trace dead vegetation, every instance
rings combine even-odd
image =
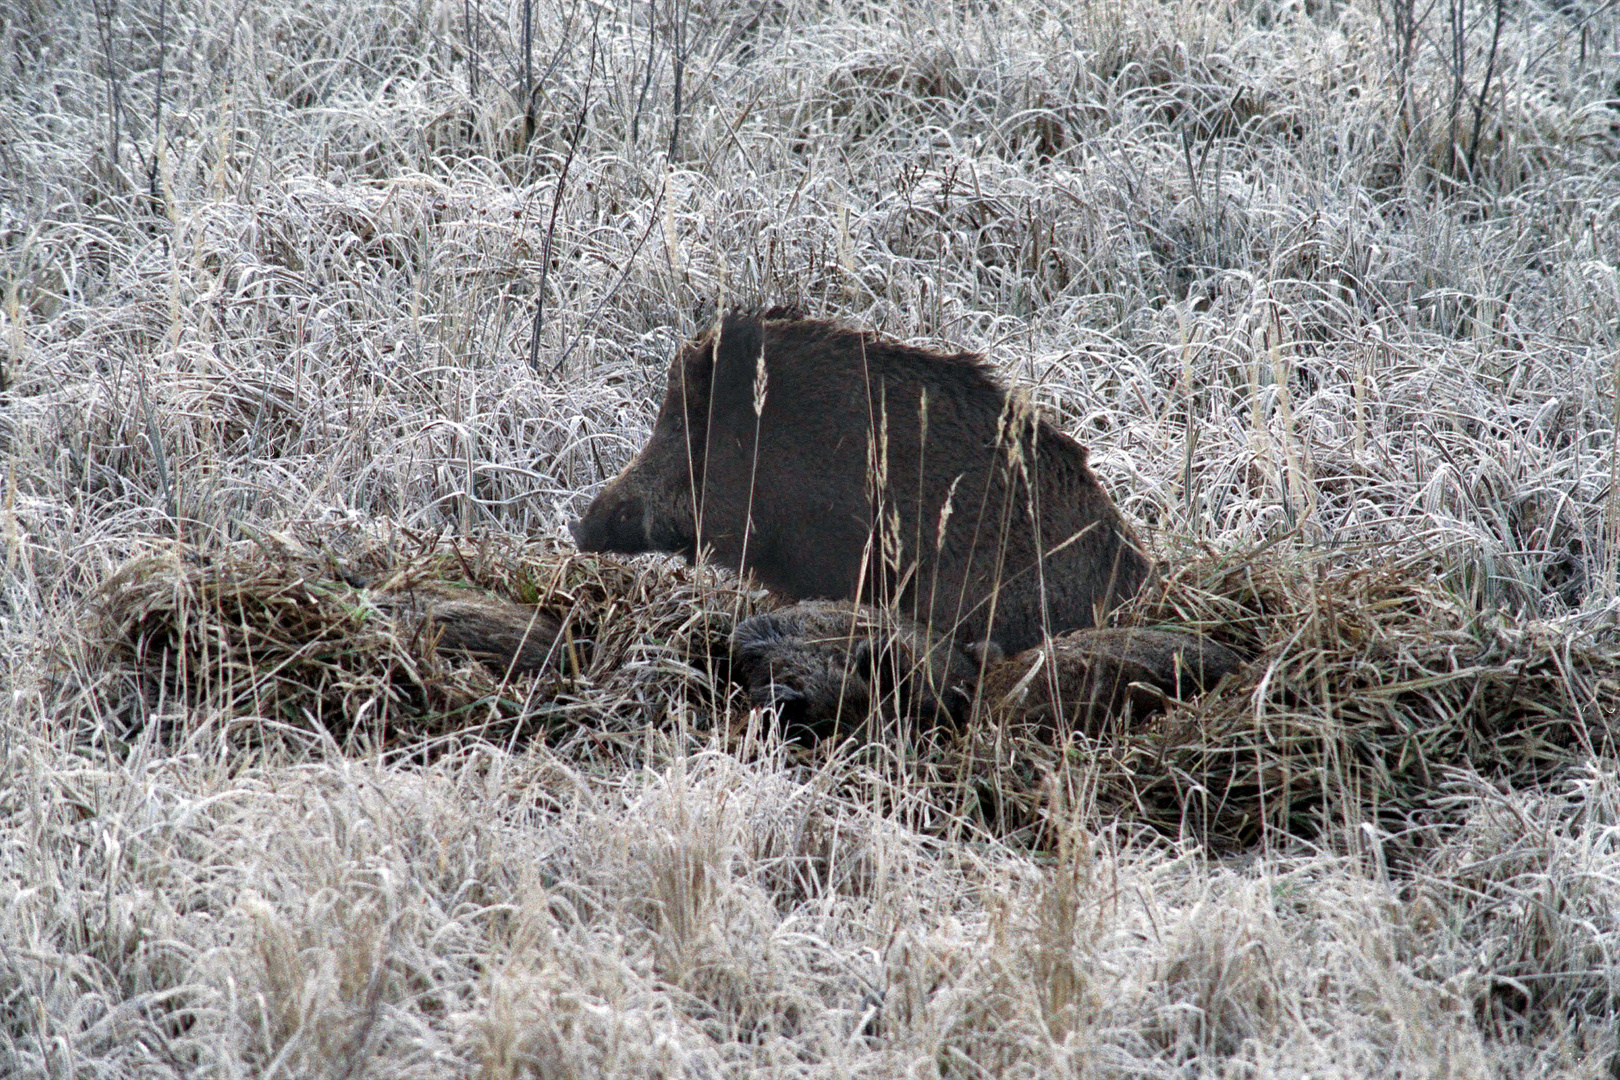
[[[1613,743],[1620,502],[1616,356],[1620,274],[1616,9],[1600,3],[977,2],[555,4],[13,0],[0,17],[0,1065],[5,1077],[759,1077],[1612,1076],[1620,1043],[1620,794]],[[787,745],[721,670],[732,626],[771,601],[710,571],[572,555],[562,528],[645,439],[668,358],[726,303],[787,303],[924,344],[981,351],[1089,449],[1096,472],[1172,573],[1134,612],[1149,624],[1195,625],[1252,658],[1244,676],[1156,718],[1059,739],[977,717],[960,732],[918,730],[883,705],[862,738]],[[472,591],[555,619],[560,647],[523,674],[457,652],[426,609]]]
[[[1365,828],[1405,849],[1448,820],[1449,781],[1460,774],[1487,778],[1509,790],[1535,788],[1567,777],[1593,759],[1613,758],[1620,733],[1620,639],[1607,616],[1567,618],[1556,623],[1471,608],[1443,589],[1427,561],[1345,567],[1329,557],[1314,561],[1279,558],[1275,553],[1232,552],[1189,561],[1121,618],[1201,630],[1254,658],[1242,675],[1151,718],[1113,721],[1092,738],[1053,739],[1048,728],[981,731],[970,759],[1003,808],[1022,786],[1022,820],[1035,820],[1045,798],[1028,780],[1055,773],[1078,778],[1069,797],[1108,817],[1143,822],[1170,835],[1194,835],[1218,847],[1256,843],[1271,835]]]
[[[473,738],[512,748],[532,739],[629,730],[697,688],[723,702],[727,643],[735,621],[754,612],[766,596],[702,570],[638,568],[541,544],[470,545],[351,540],[344,555],[279,535],[204,556],[178,545],[133,559],[111,575],[92,604],[101,624],[93,666],[118,672],[115,697],[135,689],[144,714],[164,715],[163,698],[173,697],[194,717],[218,718],[240,749],[278,732],[353,752],[414,753],[448,738]],[[543,643],[523,640],[536,627],[547,628]],[[522,647],[504,640],[516,626]],[[465,640],[482,646],[469,654]]]
[[[852,658],[865,637],[882,654],[892,629],[856,622],[821,683],[840,692],[848,715],[819,729],[820,740],[919,742],[906,785],[934,789],[935,818],[1039,847],[1053,842],[1049,786],[1056,779],[1088,814],[1225,849],[1367,827],[1406,857],[1449,817],[1450,779],[1469,774],[1520,791],[1566,780],[1592,760],[1613,758],[1620,733],[1620,638],[1608,619],[1569,617],[1559,623],[1470,609],[1436,583],[1432,566],[1420,561],[1358,568],[1241,551],[1188,559],[1120,616],[1125,623],[1195,628],[1253,658],[1245,669],[1183,702],[1122,697],[1123,712],[1076,728],[1052,720],[1070,686],[1051,686],[1047,663],[1001,662],[980,692],[958,687],[965,704],[955,723],[938,704],[919,713],[905,671],[885,689]],[[140,688],[148,705],[168,693],[251,742],[285,729],[349,750],[408,757],[435,742],[476,740],[516,749],[537,738],[559,743],[689,712],[723,741],[792,716],[791,701],[760,717],[728,650],[734,625],[773,604],[763,594],[669,565],[634,570],[619,560],[536,547],[422,545],[414,554],[373,543],[343,562],[285,541],[247,545],[205,561],[173,550],[135,559],[110,577],[101,598],[103,652],[90,661]],[[539,666],[515,671],[511,652],[480,661],[458,652],[428,612],[450,604],[512,604],[519,625],[542,619],[558,629]]]

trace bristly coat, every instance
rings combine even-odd
[[[1095,625],[1101,615],[1135,593],[1150,574],[1150,564],[1091,469],[1084,449],[996,379],[988,362],[975,354],[934,352],[818,320],[732,314],[678,352],[669,369],[665,396],[650,440],[631,463],[599,494],[572,530],[581,550],[632,553],[656,550],[695,556],[706,548],[721,565],[748,572],[784,596],[888,603],[965,642],[990,639],[1008,652],[1022,651],[1052,634]]]

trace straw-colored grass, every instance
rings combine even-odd
[[[1042,670],[1015,710],[997,709],[969,741],[967,773],[985,772],[978,789],[993,792],[1000,821],[1021,801],[1016,819],[1038,827],[1046,797],[1028,781],[1059,774],[1072,785],[1066,797],[1107,818],[1144,823],[1170,835],[1192,835],[1220,849],[1293,835],[1360,832],[1389,857],[1407,858],[1437,830],[1453,825],[1450,782],[1461,772],[1517,790],[1563,781],[1592,760],[1613,760],[1620,737],[1620,641],[1607,614],[1526,621],[1505,611],[1473,612],[1435,584],[1427,561],[1345,568],[1330,556],[1304,563],[1270,553],[1235,552],[1177,560],[1178,569],[1119,615],[1124,622],[1199,629],[1255,659],[1211,692],[1147,718],[1122,717],[1089,736],[1052,737]]]
[[[1615,9],[1598,3],[963,2],[551,5],[506,5],[12,0],[0,21],[0,1076],[1611,1076],[1620,1046],[1620,795],[1613,742],[1620,535],[1620,122]],[[717,570],[577,557],[561,527],[645,438],[671,351],[728,303],[788,303],[908,338],[981,350],[1091,449],[1094,467],[1170,571],[1136,611],[1151,622],[1194,623],[1255,657],[1244,678],[1149,722],[1065,740],[976,721],[958,735],[877,723],[869,740],[788,746],[724,679],[724,640],[735,620],[773,601]],[[408,596],[470,587],[571,620],[560,666],[520,677],[437,654]]]
[[[705,711],[724,708],[727,640],[736,619],[754,613],[765,594],[700,571],[653,572],[541,545],[440,545],[428,540],[351,540],[342,558],[283,536],[260,539],[204,558],[177,546],[133,559],[111,575],[92,605],[103,622],[89,666],[123,675],[107,692],[110,703],[134,693],[142,701],[135,728],[172,696],[193,715],[226,718],[234,748],[286,731],[354,753],[434,752],[462,737],[519,747],[536,738],[560,739],[625,730],[646,719],[621,707],[636,690],[658,695],[648,706],[661,715],[689,684],[706,689]],[[443,602],[461,597],[514,603],[500,618],[548,618],[561,627],[543,670],[536,673],[438,648],[444,629],[431,617]],[[165,740],[186,739],[192,732],[164,732]]]

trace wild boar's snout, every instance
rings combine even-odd
[[[665,454],[643,454],[600,492],[570,530],[580,551],[625,554],[660,552],[683,554],[690,560],[696,557],[695,531],[692,516],[690,487],[669,478],[673,470]]]
[[[613,482],[596,497],[579,520],[570,524],[570,531],[578,548],[585,552],[612,552],[624,554],[638,554],[652,549],[646,532],[643,500],[639,496],[620,491],[618,482]]]
[[[584,521],[576,520],[569,523],[568,528],[577,548],[583,551],[591,550],[587,545],[586,537],[588,533],[584,530]]]

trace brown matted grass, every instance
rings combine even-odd
[[[1556,622],[1473,610],[1419,561],[1364,565],[1265,549],[1190,556],[1121,614],[1120,620],[1197,629],[1253,658],[1247,669],[1206,694],[1150,717],[1118,717],[1090,737],[1001,710],[986,711],[961,733],[904,731],[882,702],[846,728],[917,742],[916,779],[937,800],[938,820],[1045,843],[1054,779],[1084,811],[1231,849],[1279,835],[1318,835],[1324,827],[1373,827],[1393,835],[1434,822],[1453,771],[1467,768],[1513,789],[1542,785],[1593,757],[1611,758],[1620,732],[1620,643],[1611,625],[1591,618]],[[551,545],[361,544],[342,557],[286,538],[244,543],[204,559],[177,547],[136,557],[110,577],[99,600],[106,656],[152,697],[175,694],[195,716],[217,717],[248,743],[277,728],[333,740],[355,752],[413,753],[469,738],[512,747],[540,737],[555,743],[633,731],[647,720],[680,715],[726,734],[749,730],[749,708],[728,684],[727,639],[737,620],[775,604],[767,594],[709,570],[577,554]],[[564,626],[552,667],[537,675],[514,675],[439,654],[410,596],[455,596],[460,590],[532,605]]]
[[[332,550],[280,535],[239,544],[205,557],[177,545],[131,559],[107,580],[95,602],[106,660],[121,666],[149,703],[167,693],[185,703],[191,716],[222,718],[239,740],[256,741],[273,728],[331,740],[354,751],[419,751],[447,737],[469,737],[508,745],[587,732],[625,732],[697,687],[714,694],[732,624],[757,610],[765,594],[705,569],[641,566],[576,553],[550,543],[475,544],[373,541],[350,545],[341,558]],[[562,632],[546,671],[519,675],[437,651],[435,630],[421,616],[433,598],[488,595],[533,607],[561,623]],[[231,725],[232,717],[252,717],[246,725]]]
[[[1446,781],[1458,769],[1473,770],[1511,789],[1539,786],[1594,758],[1613,759],[1620,736],[1620,639],[1612,620],[1597,615],[1552,621],[1495,610],[1480,612],[1443,586],[1428,560],[1362,564],[1329,555],[1281,555],[1264,548],[1179,558],[1178,569],[1120,614],[1120,620],[1197,629],[1253,658],[1247,670],[1206,694],[1145,719],[1121,719],[1094,738],[1017,725],[983,727],[972,735],[966,771],[983,774],[977,790],[995,798],[997,816],[1032,825],[1048,796],[1038,777],[1060,774],[1070,786],[1069,797],[1106,816],[1143,822],[1172,836],[1185,834],[1226,847],[1256,843],[1269,831],[1313,836],[1327,826],[1370,826],[1394,834],[1432,822],[1448,797]]]

